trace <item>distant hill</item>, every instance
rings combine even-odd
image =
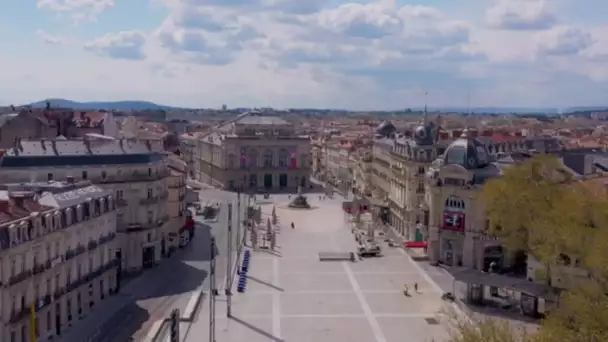
[[[39,101],[26,105],[35,108],[43,108],[47,106],[47,101],[50,102],[51,107],[69,108],[78,109],[94,109],[101,110],[99,109],[112,110],[163,110],[178,109],[178,108],[156,104],[148,101],[123,101],[79,102],[63,99],[47,99]]]

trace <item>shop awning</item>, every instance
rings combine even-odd
[[[402,243],[405,248],[427,248],[428,246],[428,242],[426,241],[406,241]]]
[[[521,278],[516,278],[511,276],[485,272],[473,269],[467,269],[462,271],[453,273],[454,280],[470,284],[477,284],[496,287],[526,293],[534,296],[547,298],[547,296],[551,293],[551,289],[548,285],[531,282]]]

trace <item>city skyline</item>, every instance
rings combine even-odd
[[[585,1],[560,0],[551,2],[528,0],[483,2],[478,0],[455,3],[443,0],[349,2],[345,1],[313,1],[309,2],[236,0],[226,1],[137,0],[118,4],[112,0],[82,1],[40,0],[35,3],[13,2],[0,15],[0,36],[10,47],[0,58],[7,72],[0,75],[0,104],[23,104],[54,96],[80,101],[146,100],[171,106],[196,107],[218,107],[225,103],[231,106],[368,109],[422,107],[427,90],[429,107],[466,107],[469,92],[471,107],[562,107],[603,105],[608,88],[608,70],[602,65],[608,58],[608,28],[601,17],[608,5]]]

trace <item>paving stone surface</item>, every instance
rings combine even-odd
[[[233,319],[226,318],[226,304],[222,295],[218,298],[216,312],[216,342],[251,342],[264,341],[307,342],[402,342],[443,341],[449,336],[443,315],[446,309],[439,288],[431,283],[401,250],[384,248],[384,256],[355,262],[337,261],[319,262],[318,252],[355,252],[356,245],[347,220],[341,209],[341,200],[319,200],[317,195],[310,196],[314,209],[307,211],[287,209],[287,195],[272,197],[279,220],[280,232],[277,239],[278,246],[274,254],[264,251],[252,251],[246,292],[242,294],[235,291],[232,302]],[[209,314],[206,303],[196,322],[190,327],[185,340],[189,342],[207,341],[209,334]],[[408,284],[413,293],[413,283],[418,283],[419,292],[407,297],[403,295],[403,285]],[[263,204],[263,221],[271,215],[273,204]],[[437,318],[440,324],[429,324],[425,318]],[[295,223],[295,229],[290,228],[291,221]]]

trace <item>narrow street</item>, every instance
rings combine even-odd
[[[236,194],[213,190],[201,190],[199,193],[201,202],[214,201],[221,202],[221,208],[216,222],[196,217],[196,225],[195,234],[189,245],[179,250],[171,257],[163,260],[157,267],[145,271],[139,276],[127,282],[119,294],[106,300],[100,307],[76,325],[74,331],[69,331],[62,341],[86,340],[84,339],[99,330],[98,341],[111,342],[128,341],[130,337],[135,341],[144,341],[154,323],[167,317],[172,309],[177,308],[183,311],[193,295],[199,294],[197,290],[202,284],[206,291],[209,268],[211,236],[215,237],[217,246],[216,253],[216,277],[218,285],[223,282],[226,273],[227,227],[228,216],[227,203],[233,201],[233,232],[236,232],[237,213]],[[236,234],[233,234],[233,247],[236,242]]]

